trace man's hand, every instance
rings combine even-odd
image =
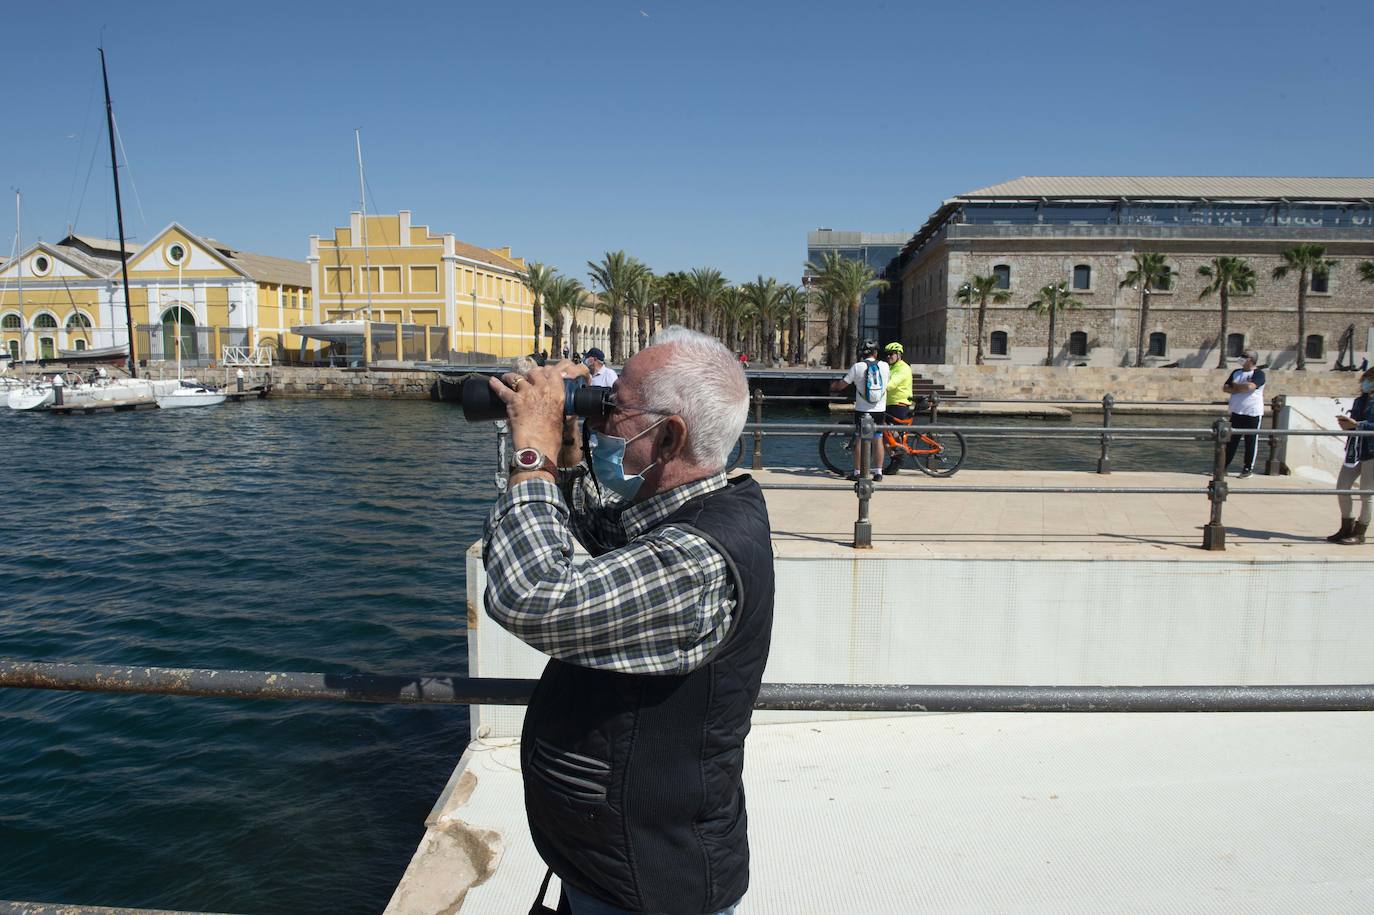
[[[1348,431],[1353,430],[1357,427],[1358,423],[1346,415],[1339,415],[1336,417],[1338,424],[1342,429]]]
[[[512,372],[489,380],[494,394],[505,403],[515,448],[533,447],[551,459],[557,459],[564,437],[565,379],[590,376],[586,366],[564,361],[552,366],[534,367],[524,374]]]

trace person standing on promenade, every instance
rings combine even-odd
[[[1337,488],[1343,490],[1374,489],[1374,437],[1352,437],[1347,440],[1343,464],[1337,479]],[[1358,521],[1354,518],[1353,499],[1347,492],[1338,495],[1341,517],[1340,529],[1334,534],[1327,537],[1328,541],[1343,544],[1363,544],[1374,510],[1374,496],[1360,495],[1361,509]],[[1355,399],[1349,412],[1336,418],[1341,428],[1348,431],[1374,431],[1374,369],[1362,372],[1359,383],[1361,393]]]
[[[606,365],[604,353],[599,347],[592,347],[585,352],[584,361],[592,373],[588,384],[593,386],[613,388],[618,378],[618,374]]]
[[[882,426],[886,421],[886,399],[890,373],[888,364],[878,361],[876,341],[864,340],[859,352],[861,360],[853,365],[843,379],[832,382],[831,389],[839,393],[852,384],[855,388],[854,420],[855,424],[854,470],[849,479],[855,481],[860,478],[862,449],[866,444],[861,439],[862,420],[865,415],[872,417],[874,424]],[[874,456],[871,465],[873,482],[881,482],[884,457],[882,431],[877,431],[870,445]]]
[[[886,396],[886,414],[893,421],[908,422],[911,418],[913,382],[911,367],[903,359],[904,349],[900,342],[891,342],[884,347],[884,358],[889,368],[889,379]],[[903,456],[899,449],[894,455],[892,473],[899,472]]]
[[[564,415],[564,378],[586,376],[587,369],[566,362],[492,380],[493,392],[506,404],[515,456],[507,488],[490,511],[483,540],[487,614],[518,638],[550,656],[526,712],[520,750],[526,810],[534,845],[564,886],[559,911],[581,915],[622,915],[645,912],[691,915],[732,912],[749,885],[749,848],[742,776],[745,742],[770,645],[775,588],[770,525],[761,489],[747,474],[727,481],[724,467],[747,418],[750,391],[732,352],[711,336],[670,326],[628,361],[612,393],[613,409],[603,418],[589,420],[589,466]],[[574,536],[594,558],[574,558]]]
[[[1230,422],[1233,430],[1257,430],[1261,425],[1264,409],[1264,387],[1266,382],[1264,372],[1257,367],[1257,353],[1253,350],[1248,350],[1243,353],[1242,367],[1232,371],[1223,386],[1223,390],[1229,394]],[[1243,479],[1252,476],[1258,449],[1258,434],[1237,436],[1233,434],[1227,443],[1226,456],[1226,466],[1228,470],[1237,450],[1243,439],[1245,449],[1242,470],[1238,477]]]

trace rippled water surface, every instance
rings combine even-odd
[[[0,656],[44,661],[333,672],[466,673],[464,550],[477,536],[492,496],[492,427],[468,427],[452,407],[424,402],[268,401],[197,410],[63,417],[0,412],[4,505],[0,528]],[[376,912],[382,910],[422,834],[423,820],[466,744],[465,710],[0,690],[0,898],[227,912]],[[1095,442],[974,442],[968,466],[1093,469]],[[1205,445],[1122,445],[1114,452],[1118,469],[1207,470]],[[816,439],[768,439],[767,462],[815,466]],[[1206,425],[1207,418],[1122,418],[1121,425]],[[960,425],[1047,425],[1041,420],[959,420]],[[769,419],[831,421],[826,413],[770,413]],[[1083,417],[1073,425],[1093,429],[1098,419]]]

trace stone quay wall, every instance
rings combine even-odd
[[[1203,403],[1224,400],[1227,396],[1221,389],[1228,371],[1215,369],[1107,367],[1082,366],[1075,367],[1018,366],[1003,363],[986,365],[913,364],[913,371],[970,398],[1098,400],[1110,392],[1117,401],[1180,401]],[[1266,401],[1276,396],[1353,396],[1358,393],[1359,372],[1266,370]]]
[[[332,399],[366,398],[383,399],[428,399],[437,374],[431,371],[363,371],[333,368],[274,366],[270,370],[273,385],[272,395],[282,397]]]

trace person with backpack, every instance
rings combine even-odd
[[[864,415],[870,416],[878,427],[886,423],[887,391],[890,375],[889,365],[878,360],[876,341],[865,340],[860,349],[861,361],[855,363],[843,378],[832,383],[832,390],[838,392],[853,384],[855,390],[854,418],[855,426],[854,470],[849,479],[855,481],[859,480],[861,468],[861,450],[860,431]],[[881,482],[884,459],[882,432],[876,431],[871,442],[873,457],[871,464],[873,482]]]

